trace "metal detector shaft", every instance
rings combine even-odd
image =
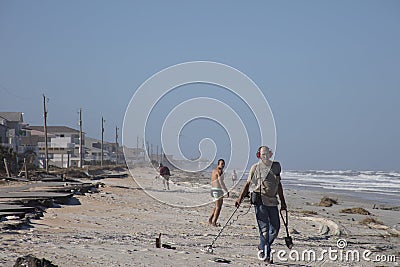
[[[208,246],[208,250],[211,251],[210,253],[212,253],[212,252],[212,248],[217,239],[218,239],[222,232],[229,222],[238,209],[239,207],[240,206],[236,207],[232,214],[231,215],[226,222],[224,226],[223,226],[215,237],[211,244]]]

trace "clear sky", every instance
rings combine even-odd
[[[17,1],[1,0],[0,5],[0,111],[23,111],[25,121],[32,125],[43,125],[42,93],[48,97],[48,125],[65,125],[78,129],[78,109],[83,108],[84,130],[88,136],[100,138],[101,116],[105,118],[105,139],[114,142],[115,126],[122,128],[125,111],[134,92],[149,77],[165,68],[179,63],[198,60],[219,62],[233,67],[243,72],[259,86],[268,101],[275,119],[277,136],[276,157],[285,169],[400,170],[400,85],[400,1],[139,1]],[[200,127],[192,124],[182,135],[201,138],[203,129],[214,131],[224,137],[224,132],[213,124]],[[223,157],[228,152],[221,148],[217,155]],[[164,107],[179,104],[168,102]]]

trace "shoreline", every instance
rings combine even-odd
[[[297,189],[293,185],[287,186],[283,185],[285,191],[285,188],[295,190],[301,190],[305,191],[314,192],[321,192],[326,194],[330,194],[341,195],[344,197],[354,198],[360,201],[372,202],[372,204],[383,205],[393,207],[399,207],[400,203],[398,197],[396,199],[396,195],[391,194],[379,193],[356,191],[347,190],[339,189],[333,190],[325,189],[321,187],[310,187],[306,188],[306,186],[301,186]]]

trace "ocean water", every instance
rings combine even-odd
[[[282,184],[284,188],[302,190],[300,189],[315,190],[321,192],[344,194],[371,201],[377,204],[388,204],[394,206],[400,206],[400,172],[368,171],[351,171],[353,170],[339,171],[310,170],[308,171],[283,171],[281,175],[282,179]],[[246,172],[240,181],[242,182],[248,177]]]

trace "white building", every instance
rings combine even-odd
[[[47,126],[48,138],[48,151],[49,165],[53,165],[59,167],[76,167],[80,166],[80,131],[64,126]],[[37,145],[39,148],[39,158],[42,168],[45,158],[45,135],[43,126],[31,126],[29,127],[31,139],[35,138],[37,141]],[[85,147],[84,149],[85,139],[85,135],[86,134],[82,133],[83,151],[85,154]]]

